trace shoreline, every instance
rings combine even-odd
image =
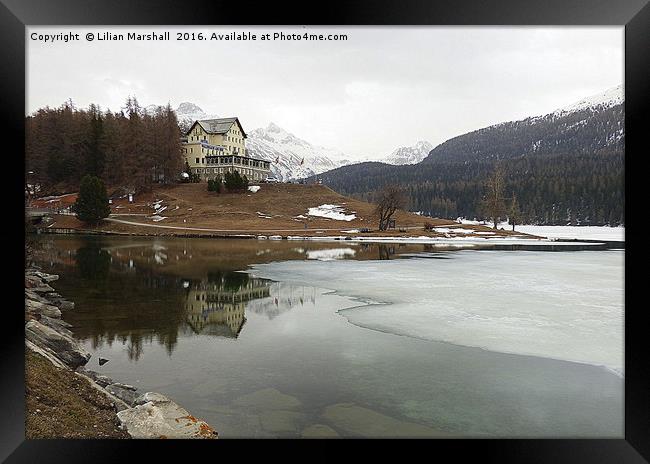
[[[545,238],[532,236],[519,238],[506,236],[490,237],[440,237],[418,236],[374,236],[328,235],[265,235],[253,233],[246,234],[182,233],[175,232],[165,233],[156,233],[128,232],[105,230],[45,228],[37,228],[35,234],[102,236],[169,238],[184,238],[273,241],[304,241],[330,243],[341,242],[352,244],[372,243],[377,244],[418,244],[443,247],[522,251],[531,251],[543,249],[550,251],[571,251],[625,249],[625,241],[579,239],[575,238],[570,239]]]
[[[74,303],[64,298],[49,284],[58,280],[59,275],[43,273],[38,267],[32,265],[25,268],[25,337],[26,359],[32,359],[26,366],[34,390],[47,391],[48,384],[55,380],[71,388],[72,399],[67,394],[63,397],[72,401],[77,408],[92,416],[97,402],[102,403],[100,408],[111,416],[117,428],[112,434],[112,438],[125,438],[124,433],[133,438],[191,438],[210,439],[217,438],[218,433],[207,423],[195,417],[168,397],[156,392],[139,392],[136,387],[118,382],[95,371],[86,368],[91,356],[74,337],[70,325],[62,319],[62,313],[74,310]],[[44,379],[37,376],[38,355],[51,366],[40,368],[50,373]],[[84,379],[101,399],[88,400],[88,389],[74,379]],[[34,438],[58,438],[49,436],[38,436],[37,430],[30,430],[28,420],[25,431]],[[87,430],[89,423],[75,423],[73,434]],[[43,400],[38,396],[32,398],[29,388],[26,392],[27,405]],[[56,417],[43,417],[39,427],[47,430],[48,420],[56,422]],[[58,398],[51,401],[58,405],[65,400]],[[33,414],[41,413],[40,409],[34,409]],[[61,416],[70,411],[62,411]],[[36,358],[26,353],[35,354]],[[65,406],[72,407],[66,402]]]

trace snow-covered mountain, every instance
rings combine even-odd
[[[552,114],[556,116],[563,116],[570,113],[585,110],[597,111],[606,109],[623,103],[624,99],[624,90],[622,85],[618,85],[603,92],[584,98],[579,101],[567,106],[555,110]]]
[[[428,156],[429,153],[433,148],[432,144],[426,141],[418,141],[415,145],[406,147],[400,147],[393,151],[388,157],[381,161],[388,164],[397,165],[416,164],[418,163]]]
[[[272,174],[281,180],[298,179],[307,177],[327,171],[351,163],[349,159],[343,152],[330,148],[315,146],[304,140],[299,138],[271,122],[266,128],[259,128],[249,132],[246,141],[246,147],[250,156],[270,161]]]
[[[214,119],[219,118],[219,116],[214,114],[208,114],[196,104],[189,102],[183,102],[175,109],[179,125],[182,131],[188,130],[195,120]]]

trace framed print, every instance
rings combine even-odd
[[[649,454],[648,382],[641,308],[631,302],[628,201],[645,197],[630,193],[629,153],[641,149],[648,96],[648,2],[458,2],[331,2],[308,11],[295,4],[196,2],[2,1],[4,139],[7,144],[3,210],[24,223],[24,233],[6,226],[9,292],[25,305],[22,322],[14,309],[4,340],[1,455],[7,462],[114,459],[118,452],[140,446],[186,456],[191,446],[233,446],[237,439],[255,439],[255,446],[392,446],[418,446],[464,458],[470,452],[494,462],[646,462]]]

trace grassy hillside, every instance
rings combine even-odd
[[[322,185],[274,184],[262,184],[256,193],[222,194],[208,192],[205,183],[193,184],[183,184],[159,188],[149,193],[137,196],[132,204],[125,198],[113,199],[111,218],[97,228],[107,231],[163,235],[168,234],[181,235],[185,232],[194,234],[209,233],[304,235],[340,235],[356,229],[367,228],[376,231],[377,221],[373,214],[376,205],[346,197]],[[424,225],[464,227],[451,221],[426,218],[404,211],[398,211],[395,216],[397,230],[385,232],[381,235],[425,235]],[[308,210],[322,205],[337,205],[345,215],[355,215],[353,219],[348,221],[309,215]],[[52,228],[87,228],[72,216],[56,215]],[[470,226],[474,230],[491,230],[478,226]],[[426,235],[445,235],[434,231]]]

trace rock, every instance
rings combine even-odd
[[[296,424],[303,416],[302,414],[294,411],[272,410],[264,411],[259,415],[261,426],[265,431],[273,433],[291,433],[295,434],[297,432],[298,428]]]
[[[134,391],[134,392],[137,391],[137,387],[131,385],[115,382],[111,385],[127,390]]]
[[[60,310],[56,306],[38,301],[29,299],[25,299],[25,309],[30,311],[45,315],[49,317],[60,317],[61,315]]]
[[[38,277],[41,281],[50,282],[55,281],[59,279],[59,276],[55,274],[49,274],[36,270],[28,270],[25,275]]]
[[[59,309],[64,310],[70,310],[74,309],[74,303],[67,300],[57,294],[52,294],[50,293],[45,295],[48,303],[56,305]]]
[[[75,307],[75,303],[67,300],[61,300],[58,304],[59,308],[64,311],[71,310],[73,310]]]
[[[55,306],[28,299],[25,299],[25,310],[31,313],[35,313],[47,316],[53,318],[61,318],[61,311]]]
[[[323,424],[314,424],[304,429],[302,433],[302,437],[307,438],[334,438],[340,436],[335,430],[328,426]]]
[[[31,320],[25,324],[25,331],[26,337],[29,341],[43,349],[50,352],[65,364],[72,369],[76,368],[87,363],[91,356],[83,347],[78,344],[74,338],[66,334],[60,333],[53,329],[35,320]]]
[[[95,382],[98,386],[105,387],[114,383],[112,379],[106,376],[100,374],[94,371],[87,369],[84,367],[78,367],[75,371],[89,378]]]
[[[46,304],[50,304],[50,301],[39,294],[31,290],[26,288],[25,291],[25,298]]]
[[[36,274],[38,276],[44,281],[49,283],[55,281],[59,279],[59,275],[53,274],[48,274],[41,272],[37,271]]]
[[[41,293],[50,293],[54,291],[54,289],[50,286],[46,284],[40,284],[42,285],[31,287],[30,286],[30,290],[34,292]]]
[[[122,425],[133,438],[217,438],[217,432],[205,422],[190,415],[188,411],[160,393],[148,392],[137,399],[135,407],[118,412],[117,415]]]
[[[99,357],[98,359],[98,363],[101,367],[102,366],[108,362],[110,360],[103,358]]]
[[[32,289],[32,288],[41,286],[43,283],[41,279],[36,276],[32,275],[26,275],[25,278],[25,288],[27,288]]]
[[[74,339],[73,334],[69,329],[71,325],[62,320],[57,318],[53,318],[45,315],[42,315],[39,320],[43,324],[57,331],[58,332],[70,337]]]
[[[441,431],[422,425],[397,419],[351,403],[342,403],[326,407],[323,414],[324,418],[339,429],[356,436],[379,438],[388,438],[399,437],[404,438],[421,437],[445,437],[449,435]]]
[[[249,408],[270,409],[279,409],[284,410],[293,409],[300,406],[301,404],[300,400],[292,396],[282,393],[276,389],[272,388],[266,388],[240,397],[234,400],[232,404],[239,406],[244,406]]]
[[[139,395],[134,387],[117,383],[113,383],[108,385],[103,388],[107,391],[116,397],[120,399],[129,405],[133,406],[136,399]]]

